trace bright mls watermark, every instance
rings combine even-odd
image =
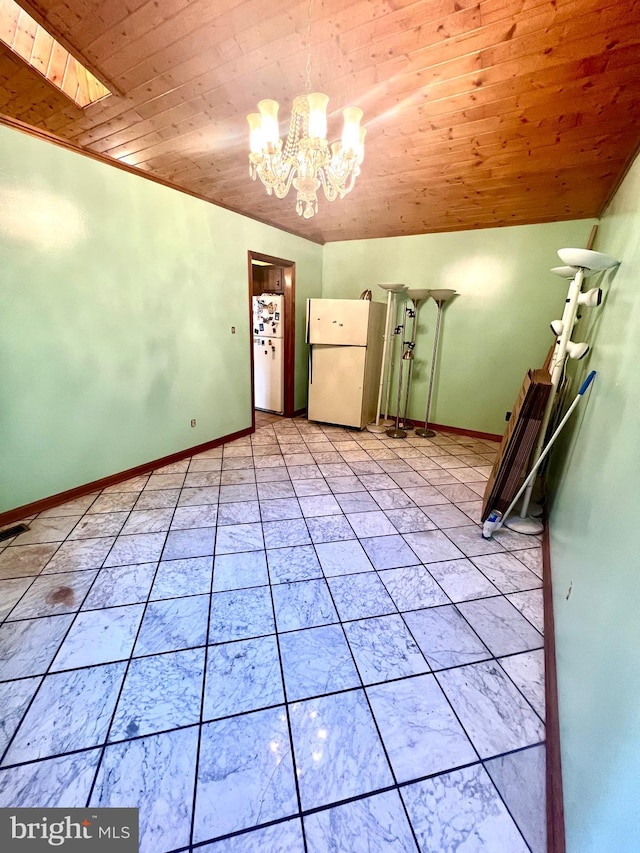
[[[0,808],[0,850],[4,853],[40,853],[44,851],[61,850],[68,853],[138,853],[139,815],[137,808],[74,808],[70,809],[54,808]]]

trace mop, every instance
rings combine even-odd
[[[491,539],[492,535],[502,527],[525,490],[532,481],[542,463],[548,454],[553,444],[596,375],[596,371],[591,371],[581,386],[575,398],[542,452],[511,503],[504,514],[496,510],[491,511],[483,525],[482,532],[482,538]]]

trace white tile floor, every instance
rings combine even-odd
[[[29,521],[30,530],[0,546],[0,806],[140,806],[142,853],[181,850],[208,853],[404,853],[408,851],[544,852],[544,697],[540,542],[505,530],[485,542],[477,524],[484,484],[497,448],[491,442],[451,435],[403,440],[261,415],[254,435],[46,512]]]

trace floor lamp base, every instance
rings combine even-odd
[[[516,532],[526,535],[534,535],[542,533],[544,529],[544,524],[540,521],[529,517],[513,516],[506,520],[503,526]]]
[[[373,422],[366,425],[366,430],[372,433],[382,433],[386,432],[388,428],[393,427],[394,421],[390,419],[384,419],[377,422]]]
[[[407,432],[399,428],[392,428],[386,429],[386,433],[389,437],[401,439],[407,437]]]
[[[428,438],[436,436],[436,432],[430,429],[421,428],[415,428],[415,434],[421,437]]]

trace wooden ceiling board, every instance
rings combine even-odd
[[[295,214],[295,192],[282,200],[267,196],[262,183],[249,180],[247,116],[264,96],[280,101],[281,133],[285,136],[293,97],[305,91],[308,0],[33,0],[20,3],[116,94],[84,109],[77,108],[30,69],[0,50],[0,113],[109,161],[126,165],[199,196],[319,242],[542,222],[598,215],[640,142],[640,2],[636,0],[401,0],[313,0],[311,87],[329,94],[329,137],[338,137],[344,106],[361,105],[367,134],[362,172],[351,195],[330,204],[319,194],[319,213],[307,222]]]

